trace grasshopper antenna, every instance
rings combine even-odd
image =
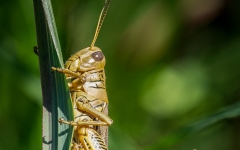
[[[91,44],[90,49],[92,49],[93,48],[99,33],[101,28],[107,12],[110,4],[111,0],[106,0],[103,8],[102,9],[101,13],[100,14],[97,26],[93,40]]]

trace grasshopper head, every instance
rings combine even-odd
[[[88,47],[84,49],[79,51],[78,54],[80,54],[80,56],[78,66],[78,71],[84,72],[87,71],[97,69],[103,69],[105,65],[106,59],[105,61],[105,57],[100,48],[94,46],[92,47]]]

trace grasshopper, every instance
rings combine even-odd
[[[74,131],[73,135],[72,140],[71,150],[107,150],[107,126],[110,126],[114,121],[108,117],[108,99],[106,89],[105,80],[105,76],[104,67],[106,62],[105,57],[100,48],[94,46],[101,27],[104,19],[106,15],[111,0],[106,0],[105,4],[102,10],[100,15],[95,33],[91,46],[83,49],[79,51],[73,55],[67,60],[65,64],[65,68],[58,68],[52,67],[52,70],[65,74],[68,81],[68,86],[70,90],[71,97],[74,111],[74,121],[67,121],[62,119],[58,119],[60,123],[68,124],[74,127]]]

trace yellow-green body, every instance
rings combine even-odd
[[[52,67],[53,70],[64,73],[69,81],[68,85],[70,90],[74,112],[74,121],[69,122],[61,119],[60,122],[69,124],[74,126],[74,132],[72,140],[73,145],[71,150],[107,150],[107,127],[105,126],[111,125],[113,121],[109,118],[107,113],[108,101],[105,82],[105,75],[104,70],[105,62],[105,58],[102,52],[99,48],[95,47],[88,47],[78,52],[70,57],[67,61],[64,69]]]
[[[104,67],[106,62],[105,57],[100,48],[94,46],[101,27],[109,6],[111,0],[105,0],[105,4],[101,12],[95,34],[91,46],[83,49],[79,51],[73,55],[67,60],[65,64],[65,68],[57,68],[53,67],[51,69],[65,74],[68,81],[68,86],[70,90],[74,113],[74,121],[66,121],[62,119],[58,119],[60,123],[70,124],[70,125],[74,126],[74,133],[72,139],[72,145],[71,150],[107,150],[108,140],[108,126],[114,122],[108,117],[108,99],[106,89],[105,80],[105,76]]]

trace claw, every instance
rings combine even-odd
[[[65,119],[61,118],[58,120],[61,125],[63,124],[64,120]]]
[[[55,71],[58,69],[55,67],[51,67],[52,70]]]
[[[34,46],[33,51],[38,57],[38,48],[39,47],[35,46]]]

